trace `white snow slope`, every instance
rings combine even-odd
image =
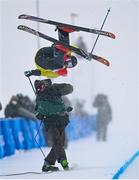
[[[112,134],[109,131],[109,137],[107,143],[101,142],[97,142],[95,139],[95,134],[92,134],[92,136],[75,141],[69,142],[68,150],[66,150],[69,162],[71,166],[76,165],[74,169],[70,171],[63,171],[59,164],[56,165],[60,168],[60,171],[47,174],[29,174],[17,176],[2,176],[2,178],[9,178],[20,179],[18,178],[39,179],[43,178],[50,179],[107,179],[111,179],[117,172],[132,156],[138,149],[134,146],[134,142],[129,145],[126,140],[125,136],[121,137],[120,141],[118,142],[114,132],[111,128]],[[0,161],[0,174],[6,174],[23,172],[30,171],[41,172],[41,168],[43,163],[43,157],[41,153],[38,149],[34,149],[34,150],[23,152],[24,151],[18,152],[17,151],[16,155],[2,159]],[[133,178],[131,179],[139,178],[139,170],[138,172],[139,166],[139,157],[134,160],[118,178]],[[46,154],[49,152],[50,148],[45,148],[43,149]]]

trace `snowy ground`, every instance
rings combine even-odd
[[[68,159],[71,165],[76,165],[75,169],[68,171],[64,172],[61,167],[57,164],[62,171],[46,174],[30,174],[17,176],[7,177],[0,177],[1,178],[12,178],[16,179],[23,178],[39,179],[43,178],[52,179],[68,179],[66,178],[75,179],[77,178],[82,179],[111,179],[117,171],[134,153],[137,150],[134,142],[131,140],[131,144],[127,143],[123,133],[123,138],[121,135],[121,139],[119,142],[117,136],[110,136],[107,143],[102,142],[100,143],[95,141],[95,134],[92,134],[92,136],[75,141],[70,142],[68,147],[67,152]],[[41,153],[38,149],[32,149],[34,150],[23,152],[17,152],[16,155],[2,159],[0,161],[0,174],[6,174],[22,172],[31,171],[36,171],[40,173],[43,162],[43,157]],[[139,178],[139,158],[119,177],[121,178]],[[47,148],[43,148],[46,154],[51,149]],[[112,134],[114,135],[114,131],[111,129],[109,130],[113,132]],[[109,131],[109,136],[111,133]]]

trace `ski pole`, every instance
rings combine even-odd
[[[36,92],[31,81],[30,77],[28,77],[30,83],[33,90],[35,94],[36,97]]]
[[[36,139],[39,133],[43,120],[41,120],[40,125],[38,128],[38,130],[34,138],[35,141],[39,148],[41,152],[44,157],[45,158],[46,158],[45,154],[42,149],[40,145],[39,144]]]
[[[40,129],[41,126],[43,121],[41,119],[41,122],[37,132],[34,138],[35,141],[39,148],[41,152],[44,157],[45,159],[46,157],[42,149],[36,139],[39,133]],[[36,92],[34,88],[31,80],[29,76],[28,78],[30,83],[33,90],[35,94],[36,97]]]
[[[110,7],[107,11],[107,13],[101,27],[100,29],[101,31],[103,27],[107,18],[110,11]],[[92,49],[91,51],[91,55],[92,54],[97,42],[100,35],[98,34]]]

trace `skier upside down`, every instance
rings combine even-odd
[[[21,15],[20,14],[19,19],[25,19],[32,20],[38,22],[47,23],[49,24],[56,25],[56,30],[58,30],[58,36],[59,40],[57,40],[51,37],[41,33],[40,32],[23,25],[18,26],[18,29],[25,31],[48,40],[53,43],[51,47],[45,47],[38,50],[35,57],[35,63],[38,69],[30,71],[25,71],[25,75],[28,77],[32,75],[41,76],[45,76],[49,78],[55,78],[61,76],[66,76],[68,72],[67,73],[67,68],[72,68],[76,66],[77,65],[77,61],[76,57],[71,55],[71,52],[74,52],[79,55],[88,60],[94,59],[108,66],[110,65],[109,61],[101,57],[94,55],[83,50],[79,48],[76,48],[72,46],[70,46],[69,33],[71,33],[77,31],[85,31],[91,33],[102,35],[115,39],[115,35],[112,33],[99,30],[85,28],[83,27],[75,26],[67,24],[61,23],[55,21],[51,21],[36,17],[27,15]]]
[[[55,171],[59,168],[54,166],[56,161],[61,164],[64,170],[68,170],[69,168],[65,150],[64,149],[64,130],[67,125],[68,125],[69,121],[69,117],[68,112],[72,111],[72,107],[66,107],[64,103],[63,104],[62,96],[72,93],[73,89],[72,85],[64,83],[58,84],[54,83],[53,85],[50,79],[46,79],[44,80],[36,80],[34,86],[35,84],[36,94],[36,109],[37,113],[36,117],[41,120],[43,120],[46,130],[51,134],[52,138],[52,144],[53,142],[52,148],[47,156],[44,160],[44,164],[42,168],[42,171]]]
[[[37,67],[37,70],[25,71],[25,75],[28,77],[32,75],[41,76],[45,76],[49,78],[55,78],[61,76],[66,76],[68,72],[67,73],[67,68],[72,68],[76,66],[77,64],[77,60],[75,56],[72,56],[70,51],[69,50],[69,49],[57,44],[57,45],[54,44],[50,47],[44,47],[38,50],[35,57],[35,63]],[[58,28],[58,32],[59,40],[68,44],[69,44],[69,34],[72,30],[71,29],[67,29],[61,30],[63,29]]]

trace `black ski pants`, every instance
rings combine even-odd
[[[52,165],[54,165],[56,161],[56,159],[59,163],[62,159],[63,160],[67,159],[66,154],[64,148],[65,137],[64,132],[64,128],[50,127],[49,126],[48,131],[51,134],[52,138],[52,142],[53,144],[51,149],[49,153],[45,159],[45,161]]]

